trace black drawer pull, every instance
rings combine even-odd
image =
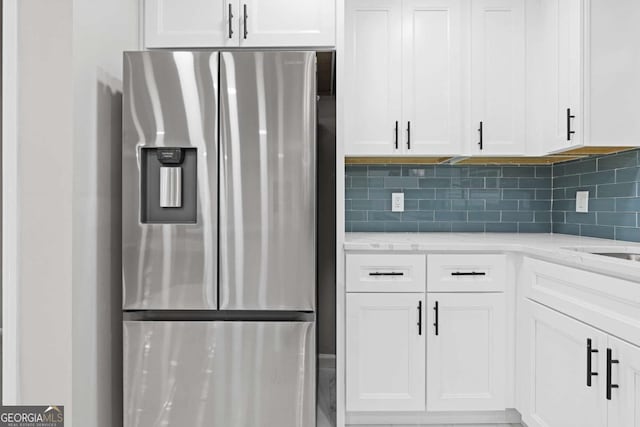
[[[244,23],[243,27],[244,31],[244,39],[247,39],[248,35],[248,29],[247,25],[248,15],[248,9],[247,4],[245,4],[243,5],[244,17]]]
[[[228,38],[231,39],[233,38],[232,20],[234,16],[233,13],[233,6],[230,2],[228,5]]]
[[[592,348],[592,341],[591,339],[587,339],[587,386],[590,387],[592,386],[592,377],[598,375],[598,373],[592,371],[592,354],[594,353],[598,353],[598,350]]]
[[[405,274],[402,272],[371,272],[370,271],[369,276],[402,276]]]
[[[618,364],[620,360],[616,360],[612,358],[612,350],[608,348],[607,351],[607,363],[606,372],[607,376],[606,381],[606,400],[612,400],[612,389],[619,388],[619,384],[612,384],[612,364]]]
[[[470,272],[452,272],[451,275],[454,276],[485,276],[486,274],[486,272],[477,272],[474,271]]]
[[[419,301],[418,306],[418,324],[417,322],[418,330],[418,334],[421,335],[422,335],[422,301]]]
[[[398,143],[399,134],[399,130],[398,125],[399,127],[399,123],[397,120],[395,123],[395,148],[396,150],[399,148]]]
[[[576,118],[575,117],[577,116],[571,114],[571,110],[569,107],[567,110],[567,141],[571,141],[571,136],[576,133],[571,128],[571,120]]]

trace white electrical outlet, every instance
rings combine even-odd
[[[576,194],[576,212],[583,213],[587,213],[588,211],[589,192],[587,191],[577,191]]]
[[[404,212],[404,193],[392,193],[392,212]]]

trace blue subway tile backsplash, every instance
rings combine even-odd
[[[551,166],[461,166],[439,165],[347,165],[345,177],[346,191],[346,231],[393,231],[482,232],[551,232],[551,191],[552,173]],[[405,211],[401,213],[391,212],[391,195],[395,192],[403,192],[405,197]]]
[[[640,209],[640,195],[638,191],[640,176],[640,166],[639,149],[625,152],[554,165],[552,169],[553,203],[552,208],[553,232],[630,241],[640,242],[640,234],[638,216]],[[589,191],[589,213],[575,213],[576,191]]]
[[[640,242],[640,150],[632,150],[616,154],[595,157],[549,166],[465,166],[443,165],[347,165],[345,177],[346,193],[346,231],[385,232],[497,232],[546,233],[550,232]],[[589,213],[575,213],[576,191],[589,191]],[[405,197],[405,212],[399,213],[391,212],[391,195],[395,192],[403,192]]]

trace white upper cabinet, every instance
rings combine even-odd
[[[346,299],[346,411],[423,411],[425,407],[425,358],[424,293],[388,293],[348,293]]]
[[[583,128],[584,117],[583,108],[583,75],[582,34],[583,0],[533,0],[527,2],[528,44],[527,56],[529,73],[528,78],[529,110],[531,126],[529,130],[529,139],[533,154],[545,154],[551,152],[563,151],[583,144],[584,133]]]
[[[331,46],[335,44],[335,0],[329,0],[143,0],[144,6],[145,47],[153,48],[209,47],[213,48],[228,47],[262,47]]]
[[[144,18],[145,46],[149,48],[176,47],[198,47],[217,46],[224,47],[238,45],[239,39],[238,17],[239,13],[237,1],[205,0],[144,0]],[[229,19],[230,10],[233,18]]]
[[[499,155],[523,154],[525,146],[525,33],[523,0],[475,0],[471,2],[460,0],[348,0],[346,4],[345,32],[346,36],[345,152],[347,156],[374,156],[394,154],[410,156],[450,156],[474,154]],[[482,120],[484,128],[482,151],[479,145],[479,124]]]
[[[346,2],[345,33],[346,39],[345,56],[346,60],[345,109],[345,151],[347,156],[374,156],[395,154],[421,156],[458,154],[462,149],[462,13],[460,0],[350,0]]]
[[[242,46],[266,47],[271,46],[333,46],[335,42],[335,0],[243,0],[240,5],[241,31],[240,38]]]
[[[583,19],[585,24],[584,56],[585,70],[585,80],[584,84],[585,98],[584,115],[585,145],[598,146],[640,146],[640,122],[639,118],[640,103],[640,0],[583,0],[586,13]]]
[[[581,36],[583,11],[582,6],[582,0],[544,0],[545,5],[543,9],[545,21],[543,32],[551,38],[549,49],[544,49],[551,55],[542,59],[548,64],[553,64],[553,69],[558,71],[552,74],[552,80],[547,82],[548,87],[557,88],[556,96],[545,97],[551,103],[540,110],[543,112],[550,112],[549,135],[543,135],[542,142],[551,141],[553,146],[544,151],[555,151],[559,148],[563,148],[582,144],[584,136],[583,129],[583,93]]]
[[[478,155],[517,155],[525,152],[525,45],[524,0],[519,0],[472,0],[471,37],[472,42],[471,51],[472,62],[471,67],[471,153]]]
[[[455,155],[462,151],[462,24],[461,0],[403,0],[403,51],[402,68],[403,76],[402,99],[403,151],[407,154],[432,155]]]
[[[428,375],[427,388],[427,411],[459,411],[504,410],[506,381],[505,370],[507,348],[506,343],[505,298],[503,293],[468,294],[452,293],[429,293],[428,298],[428,316],[427,371]]]
[[[640,51],[640,25],[640,3],[636,0],[621,0],[614,2],[603,0],[527,0],[528,58],[528,120],[536,124],[528,129],[528,139],[532,144],[531,154],[542,154],[565,151],[584,146],[640,146],[640,122],[637,118],[640,110]]]
[[[346,70],[344,87],[345,95],[345,150],[347,155],[386,155],[400,152],[402,143],[401,116],[401,67],[402,31],[401,21],[402,11],[401,2],[394,0],[350,0],[346,2],[345,65]]]

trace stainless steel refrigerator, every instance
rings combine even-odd
[[[124,427],[176,426],[239,427],[307,427],[315,425],[316,361],[315,313],[316,299],[316,58],[314,52],[277,52],[150,51],[124,53],[123,114],[123,241]]]

